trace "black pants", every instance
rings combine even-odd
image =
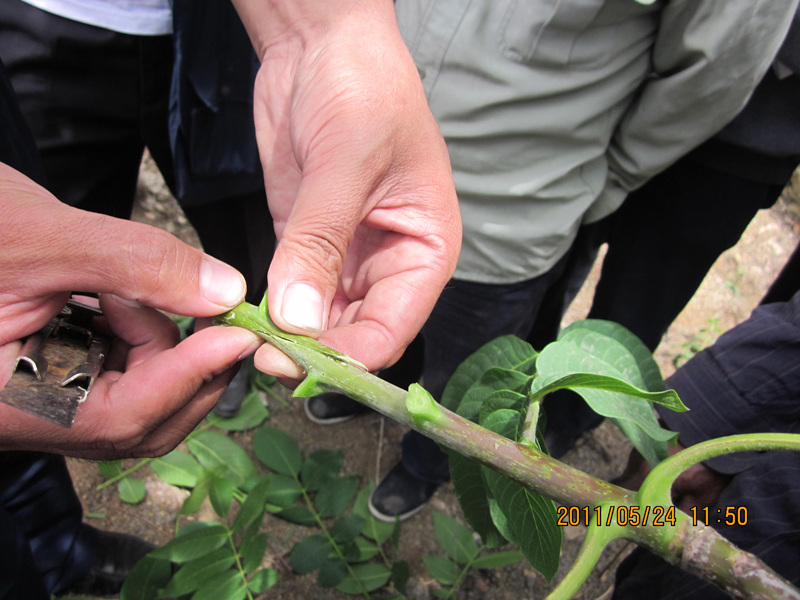
[[[144,148],[148,149],[173,193],[175,176],[169,136],[168,116],[174,53],[172,36],[141,36],[122,34],[59,17],[17,0],[4,0],[0,5],[0,54],[24,115],[34,135],[44,164],[46,186],[59,200],[82,209],[123,218],[130,218]],[[275,241],[264,193],[227,198],[186,209],[187,217],[194,226],[206,251],[241,271],[248,282],[248,300],[259,301],[266,287],[266,273]]]
[[[742,234],[759,210],[770,207],[777,201],[784,186],[760,181],[708,166],[689,155],[630,195],[619,210],[603,221],[604,230],[598,239],[609,244],[588,318],[610,320],[626,326],[654,352],[663,335],[692,297],[719,256],[738,242]],[[563,393],[558,402],[548,403],[548,427],[553,432],[570,439],[599,425],[603,420],[575,394]],[[800,278],[795,261],[791,261],[780,278],[789,292],[775,298],[788,301]],[[786,170],[788,182],[792,170]]]
[[[4,600],[49,600],[51,595],[63,592],[86,575],[94,559],[94,530],[82,523],[83,512],[63,457],[47,454],[27,452],[1,452],[0,457],[0,532],[0,597]]]

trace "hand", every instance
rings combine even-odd
[[[460,218],[446,147],[427,105],[418,73],[399,33],[391,0],[361,3],[344,0],[328,2],[234,0],[262,60],[255,91],[255,120],[268,197],[279,243],[269,271],[269,302],[271,318],[283,329],[312,336],[376,370],[394,363],[422,326],[455,267],[461,240]],[[256,354],[256,366],[275,375],[300,377],[298,367],[266,345]]]
[[[177,345],[177,329],[163,314],[139,304],[147,304],[176,313],[197,316],[215,315],[237,305],[245,295],[244,280],[238,272],[161,231],[148,226],[83,212],[62,204],[37,185],[6,165],[0,165],[0,205],[3,209],[0,236],[0,387],[7,383],[23,337],[41,328],[60,310],[72,290],[101,292],[101,307],[105,310],[109,331],[117,336],[107,363],[109,370],[100,377],[79,409],[73,429],[64,429],[7,405],[0,403],[0,449],[36,449],[90,458],[105,458],[161,454],[170,450],[203,418],[220,396],[237,360],[254,351],[259,343],[254,334],[233,328],[208,328]]]
[[[712,470],[701,463],[697,463],[679,475],[674,482],[672,488],[672,502],[680,509],[686,511],[693,507],[701,508],[714,506],[731,479]],[[631,453],[624,473],[612,483],[627,489],[638,490],[651,469],[650,465],[639,452],[634,449]],[[670,457],[685,448],[678,444],[669,448]]]

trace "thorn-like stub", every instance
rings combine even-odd
[[[441,408],[428,391],[418,384],[412,384],[409,389],[406,399],[406,408],[409,414],[416,425],[420,426],[427,422],[436,421],[442,414]]]

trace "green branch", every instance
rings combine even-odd
[[[299,364],[308,375],[293,393],[297,397],[307,397],[329,392],[341,393],[427,436],[441,445],[491,468],[531,490],[567,506],[586,506],[631,511],[645,505],[644,498],[661,507],[672,506],[667,492],[672,481],[687,466],[709,457],[711,452],[730,452],[731,448],[750,449],[767,435],[745,440],[745,447],[723,441],[721,446],[704,447],[687,456],[676,455],[654,470],[642,492],[634,493],[593,477],[548,456],[528,443],[519,443],[492,432],[430,401],[430,396],[420,388],[408,393],[367,372],[359,363],[309,338],[282,332],[271,320],[264,304],[259,307],[244,303],[216,318],[217,323],[242,327],[253,331]],[[753,598],[800,599],[800,593],[754,557],[740,550],[709,527],[693,526],[688,516],[677,511],[675,525],[664,523],[653,525],[653,521],[620,527],[616,535],[590,534],[583,559],[578,561],[579,573],[568,576],[569,582],[557,592],[556,597],[565,597],[564,592],[582,584],[588,562],[598,555],[598,547],[617,537],[628,538],[703,578],[731,591],[754,594]],[[732,561],[744,562],[755,575],[723,576],[732,569]],[[664,482],[668,480],[665,499]]]

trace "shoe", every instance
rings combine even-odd
[[[389,472],[373,491],[369,498],[368,505],[370,511],[373,516],[381,521],[393,523],[397,520],[402,521],[408,519],[423,508],[432,497],[438,487],[438,484],[427,482],[420,479],[411,474],[400,462]]]
[[[247,394],[250,388],[251,380],[250,375],[251,373],[252,357],[248,357],[242,364],[239,370],[233,378],[213,409],[213,413],[218,416],[224,418],[232,418],[238,413]]]
[[[115,597],[119,595],[125,579],[133,567],[148,553],[156,548],[156,546],[137,537],[124,533],[95,530],[97,535],[96,540],[96,557],[86,576],[67,591],[70,593],[98,597]]]
[[[333,393],[307,398],[304,404],[304,409],[307,417],[311,422],[321,425],[329,425],[341,423],[349,420],[360,414],[370,410],[368,407],[344,395]]]

